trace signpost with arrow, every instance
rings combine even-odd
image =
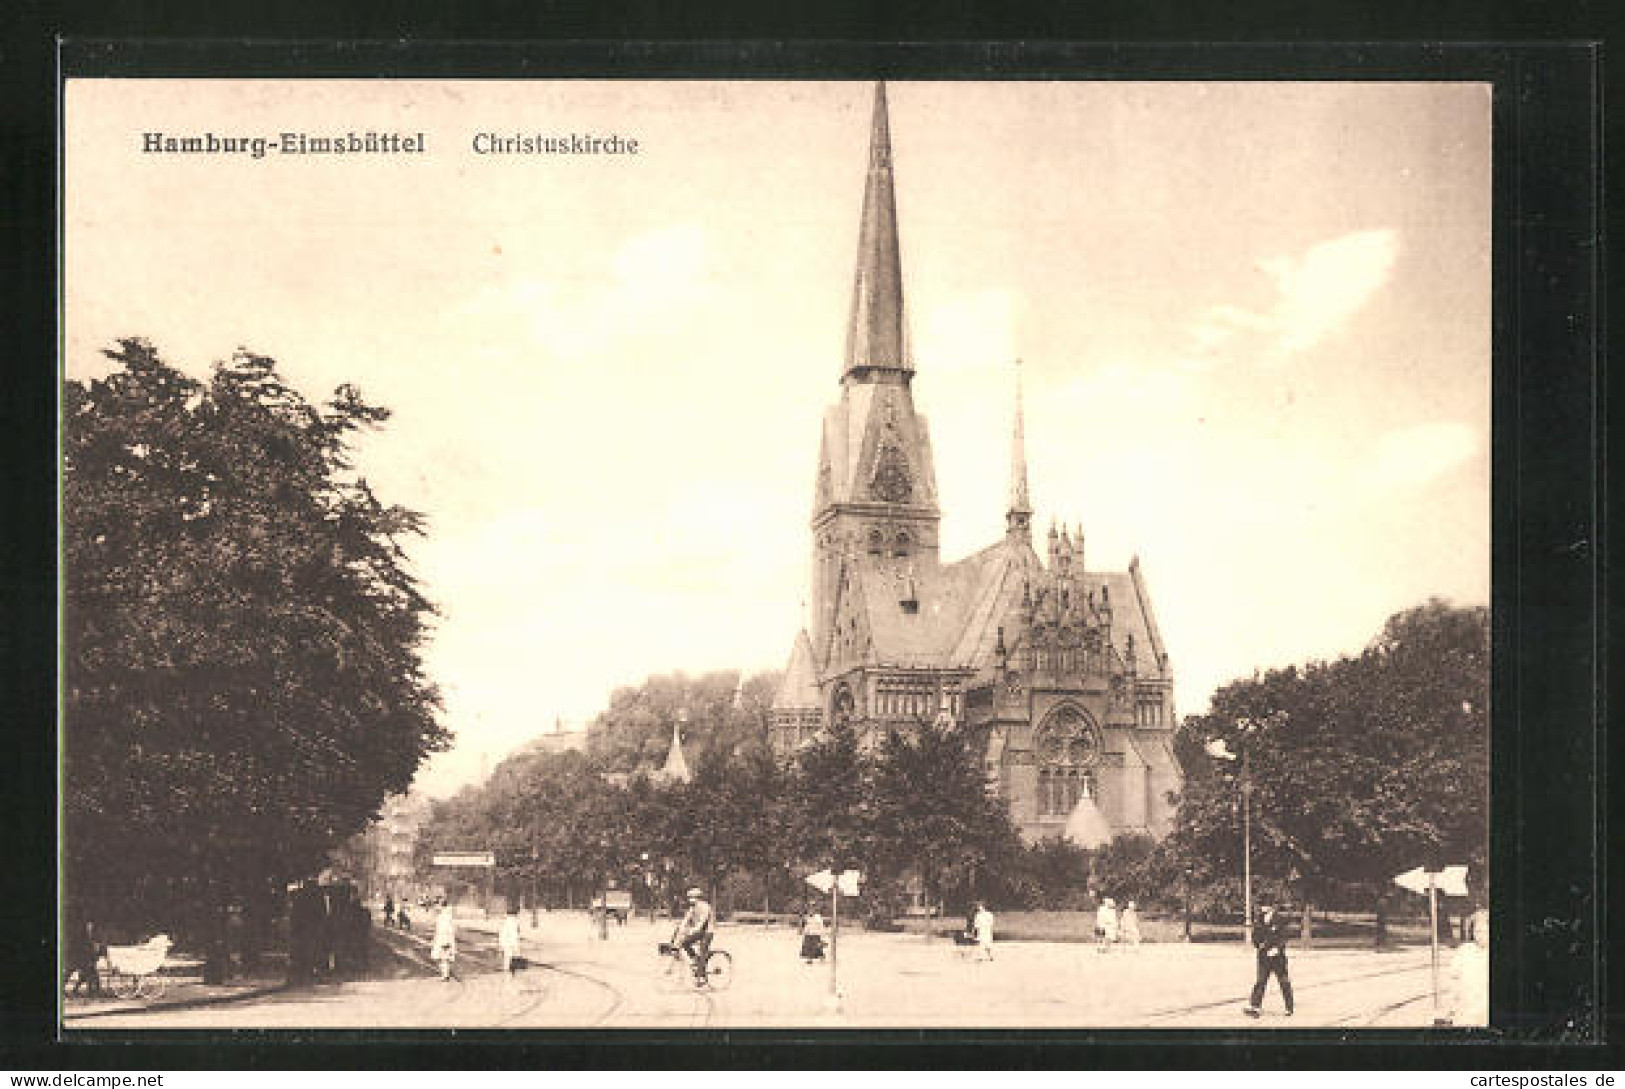
[[[860,872],[854,869],[847,869],[836,875],[831,869],[824,869],[806,876],[805,881],[821,892],[829,894],[831,898],[830,986],[830,1000],[833,1005],[839,1005],[840,994],[838,982],[839,902],[841,895],[855,897],[859,895]]]
[[[1394,877],[1394,882],[1407,890],[1426,895],[1429,905],[1432,995],[1436,1022],[1439,1015],[1439,995],[1438,894],[1466,897],[1468,893],[1466,882],[1467,865],[1450,865],[1436,871],[1426,870],[1421,865]]]

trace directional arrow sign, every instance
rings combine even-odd
[[[1466,881],[1467,869],[1466,865],[1445,866],[1440,872],[1437,879],[1437,888],[1446,895],[1464,897],[1468,895]]]
[[[835,876],[828,868],[812,874],[807,875],[805,879],[807,883],[813,886],[821,892],[829,893],[835,882]]]
[[[859,882],[861,878],[860,871],[850,869],[842,872],[839,876],[837,883],[840,893],[850,897],[855,897],[859,895]]]
[[[1402,887],[1414,892],[1425,895],[1429,887],[1429,883],[1427,873],[1423,867],[1418,866],[1393,878],[1394,882]]]

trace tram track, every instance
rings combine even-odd
[[[1411,965],[1339,976],[1307,983],[1294,980],[1294,992],[1298,994],[1356,982],[1426,970],[1426,966]],[[1245,1004],[1245,995],[1231,998],[1157,1010],[1147,1015],[1148,1022],[1212,1010],[1231,1008],[1239,1004]],[[1371,1013],[1374,1019],[1417,1000],[1413,997]],[[1338,1025],[1347,1023],[1361,1015],[1356,1014],[1332,1023]],[[1425,992],[1421,997],[1426,997],[1429,992]]]
[[[537,969],[586,984],[603,993],[606,1002],[587,1023],[594,1026],[603,1024],[621,1008],[625,999],[624,993],[612,984],[595,976],[566,967],[563,963],[527,958],[527,968],[520,973]],[[485,975],[501,975],[500,957],[493,940],[481,932],[465,932],[459,936],[459,961],[479,966]],[[439,967],[422,952],[429,947],[429,941],[414,934],[392,935],[391,948],[432,972],[438,973]],[[545,988],[526,991],[531,997],[517,1008],[507,1010],[489,1023],[493,1027],[513,1025],[542,1006],[552,992]],[[446,1004],[451,1005],[461,1001],[468,994],[466,981],[454,970],[451,978],[459,987]],[[410,941],[412,949],[402,949],[392,939]]]

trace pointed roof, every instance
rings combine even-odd
[[[659,778],[665,781],[690,782],[692,778],[682,747],[679,724],[674,722],[670,749],[664,765],[657,774]]]
[[[1113,837],[1112,827],[1092,797],[1085,797],[1080,799],[1067,821],[1063,833],[1064,838],[1083,848],[1092,849],[1109,844]]]
[[[789,661],[772,705],[772,710],[797,710],[818,709],[821,704],[810,640],[804,628],[796,638]]]
[[[1015,512],[1032,513],[1028,489],[1027,472],[1024,445],[1024,427],[1020,373],[1020,360],[1016,364],[1016,382],[1010,489],[1010,510]]]
[[[876,83],[869,161],[862,213],[844,377],[867,367],[911,372],[904,328],[902,279],[886,93],[883,81]]]

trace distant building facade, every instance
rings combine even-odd
[[[418,837],[430,814],[430,804],[427,799],[415,794],[399,794],[388,797],[381,808],[379,819],[368,833],[374,856],[371,879],[363,893],[378,897],[390,895],[398,898],[413,893],[418,885],[415,858]]]
[[[886,96],[877,87],[846,358],[840,377],[840,399],[824,416],[814,489],[810,628],[798,634],[769,719],[773,749],[787,756],[835,721],[847,723],[871,746],[888,732],[966,726],[975,734],[989,782],[1029,840],[1056,834],[1093,847],[1122,832],[1166,833],[1174,810],[1167,797],[1181,782],[1171,746],[1174,717],[1173,673],[1137,557],[1121,572],[1088,569],[1082,529],[1049,528],[1043,557],[1033,547],[1021,408],[1018,392],[1003,539],[961,560],[943,563],[938,548],[939,509],[929,429],[913,405]]]

